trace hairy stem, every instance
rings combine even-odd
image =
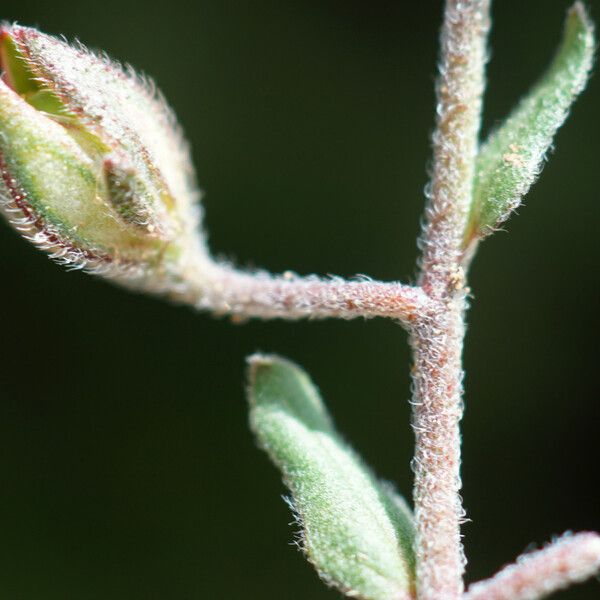
[[[576,535],[565,536],[554,543],[541,550],[520,556],[516,563],[504,568],[492,578],[472,585],[464,596],[465,600],[538,600],[567,587],[574,583],[580,582],[594,575],[600,568],[600,535],[593,533],[581,533]]]
[[[439,311],[434,312],[429,320],[417,326],[410,337],[414,357],[413,374],[413,428],[415,435],[415,455],[413,461],[415,480],[413,492],[416,526],[417,586],[419,600],[454,600],[461,596],[463,589],[462,577],[465,563],[460,534],[460,524],[464,515],[460,495],[460,442],[459,421],[462,415],[462,377],[461,356],[464,328],[461,307],[452,305],[446,313]]]
[[[433,138],[434,165],[430,196],[422,239],[421,286],[432,299],[433,307],[427,318],[420,320],[412,330],[411,341],[414,356],[413,379],[413,426],[416,442],[413,466],[415,473],[414,497],[416,525],[417,593],[419,600],[456,600],[462,596],[465,559],[460,536],[460,524],[464,514],[460,495],[460,439],[459,422],[462,415],[462,353],[466,299],[464,273],[461,266],[462,242],[472,196],[473,179],[483,90],[487,32],[489,27],[489,0],[447,0],[442,33],[440,74],[438,85],[437,127]]]
[[[229,315],[241,320],[252,318],[279,318],[293,320],[304,318],[315,319],[333,317],[344,319],[382,317],[393,318],[408,326],[421,314],[425,313],[431,301],[420,288],[393,282],[389,283],[369,280],[346,281],[338,278],[325,279],[315,276],[301,277],[292,273],[275,276],[265,272],[247,272],[236,270],[229,266],[211,262],[203,265],[194,278],[191,289],[186,289],[179,299],[219,315]]]
[[[472,200],[473,183],[480,125],[486,55],[490,0],[447,0],[441,37],[441,55],[437,88],[437,121],[433,141],[434,159],[433,174],[426,213],[426,221],[421,241],[423,252],[421,262],[422,272],[421,283],[429,294],[439,299],[444,298],[454,279],[463,254],[463,239]]]

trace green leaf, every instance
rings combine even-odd
[[[412,547],[414,534],[412,516],[404,501],[388,483],[380,482],[338,435],[314,385],[304,371],[289,361],[273,356],[255,355],[249,359],[249,394],[251,426],[260,444],[280,470],[292,494],[291,504],[302,530],[299,543],[323,580],[348,595],[366,600],[407,600],[414,597],[414,557]]]
[[[582,4],[578,2],[568,11],[562,42],[547,72],[502,125],[493,133],[482,147],[477,160],[473,202],[470,218],[465,237],[465,246],[493,232],[518,206],[540,172],[545,156],[551,146],[553,136],[567,117],[571,104],[586,85],[592,64],[595,45],[593,27]]]

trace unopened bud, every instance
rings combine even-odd
[[[109,60],[31,29],[18,26],[3,26],[0,33],[0,208],[14,227],[38,246],[66,264],[101,273],[133,286],[158,291],[174,289],[184,281],[191,263],[206,255],[198,232],[199,210],[193,172],[189,158],[189,150],[170,110],[151,84]]]

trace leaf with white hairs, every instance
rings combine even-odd
[[[285,482],[292,494],[291,504],[301,527],[300,545],[325,582],[337,588],[348,596],[365,600],[409,600],[414,597],[414,556],[412,548],[414,534],[412,516],[404,501],[390,485],[379,481],[338,435],[314,385],[305,372],[292,363],[279,357],[256,355],[250,358],[249,386],[250,418],[252,428],[260,444],[282,472]]]
[[[565,120],[573,102],[586,85],[592,64],[595,46],[593,26],[582,4],[578,2],[568,11],[562,42],[553,61],[545,74],[502,125],[492,133],[481,149],[477,158],[474,193],[469,222],[465,235],[465,247],[488,235],[498,228],[519,205],[540,172],[545,157],[551,146],[554,135]]]

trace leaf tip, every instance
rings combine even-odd
[[[277,367],[290,370],[299,371],[299,367],[292,362],[276,354],[268,354],[257,352],[246,357],[247,373],[247,381],[250,389],[254,388],[258,380],[263,376],[267,376]]]
[[[594,25],[589,15],[589,13],[585,5],[582,1],[578,0],[570,7],[567,13],[567,23],[573,22],[582,29],[589,33],[593,34],[594,30]]]
[[[578,0],[570,8],[567,12],[564,29],[563,44],[565,45],[574,44],[580,47],[583,55],[583,59],[588,71],[591,69],[596,48],[595,29],[595,25],[584,3]],[[583,88],[587,80],[587,73],[581,79],[581,84],[579,91]]]
[[[254,370],[262,368],[268,368],[272,366],[276,361],[281,361],[286,360],[274,354],[265,354],[258,352],[247,357],[246,360],[247,365],[250,370]]]

